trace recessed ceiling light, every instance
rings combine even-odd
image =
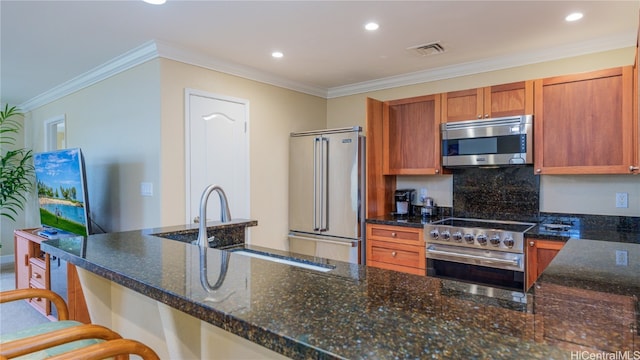
[[[374,31],[378,29],[380,25],[374,22],[370,22],[365,25],[365,29],[369,31]]]
[[[165,0],[142,0],[145,2],[149,4],[156,5],[161,5],[165,3],[167,1]]]
[[[583,14],[579,12],[575,12],[570,14],[565,17],[565,20],[569,22],[580,20],[583,16]]]
[[[279,51],[275,51],[271,53],[272,57],[277,58],[281,58],[285,55],[281,52]]]

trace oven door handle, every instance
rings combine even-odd
[[[451,256],[469,259],[500,263],[503,263],[519,267],[520,263],[519,259],[505,259],[491,258],[482,256],[474,255],[467,254],[453,253],[449,251],[444,251],[433,249],[427,248],[427,252],[433,254]]]

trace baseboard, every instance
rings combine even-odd
[[[9,255],[4,255],[0,256],[0,269],[2,270],[7,269],[11,269],[15,268],[15,264],[14,260],[15,258],[13,254]]]

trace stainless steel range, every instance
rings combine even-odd
[[[510,221],[497,221],[477,219],[448,218],[433,223],[425,224],[425,232],[427,267],[427,275],[466,281],[486,285],[516,290],[523,292],[525,285],[524,233],[536,224]]]

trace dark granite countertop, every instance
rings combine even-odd
[[[248,250],[273,253],[321,263],[334,269],[328,272],[320,272],[272,262],[212,248],[207,249],[209,277],[213,283],[221,273],[220,259],[228,256],[230,276],[226,277],[219,294],[222,301],[214,302],[198,281],[200,247],[181,241],[158,237],[151,234],[180,231],[176,229],[151,229],[47,241],[43,246],[43,250],[103,277],[258,344],[292,358],[349,359],[386,359],[449,358],[512,359],[516,358],[567,359],[572,355],[565,349],[535,341],[535,314],[533,310],[532,295],[403,273],[323,259],[311,258],[253,246],[243,246]],[[247,284],[250,290],[241,291]]]

